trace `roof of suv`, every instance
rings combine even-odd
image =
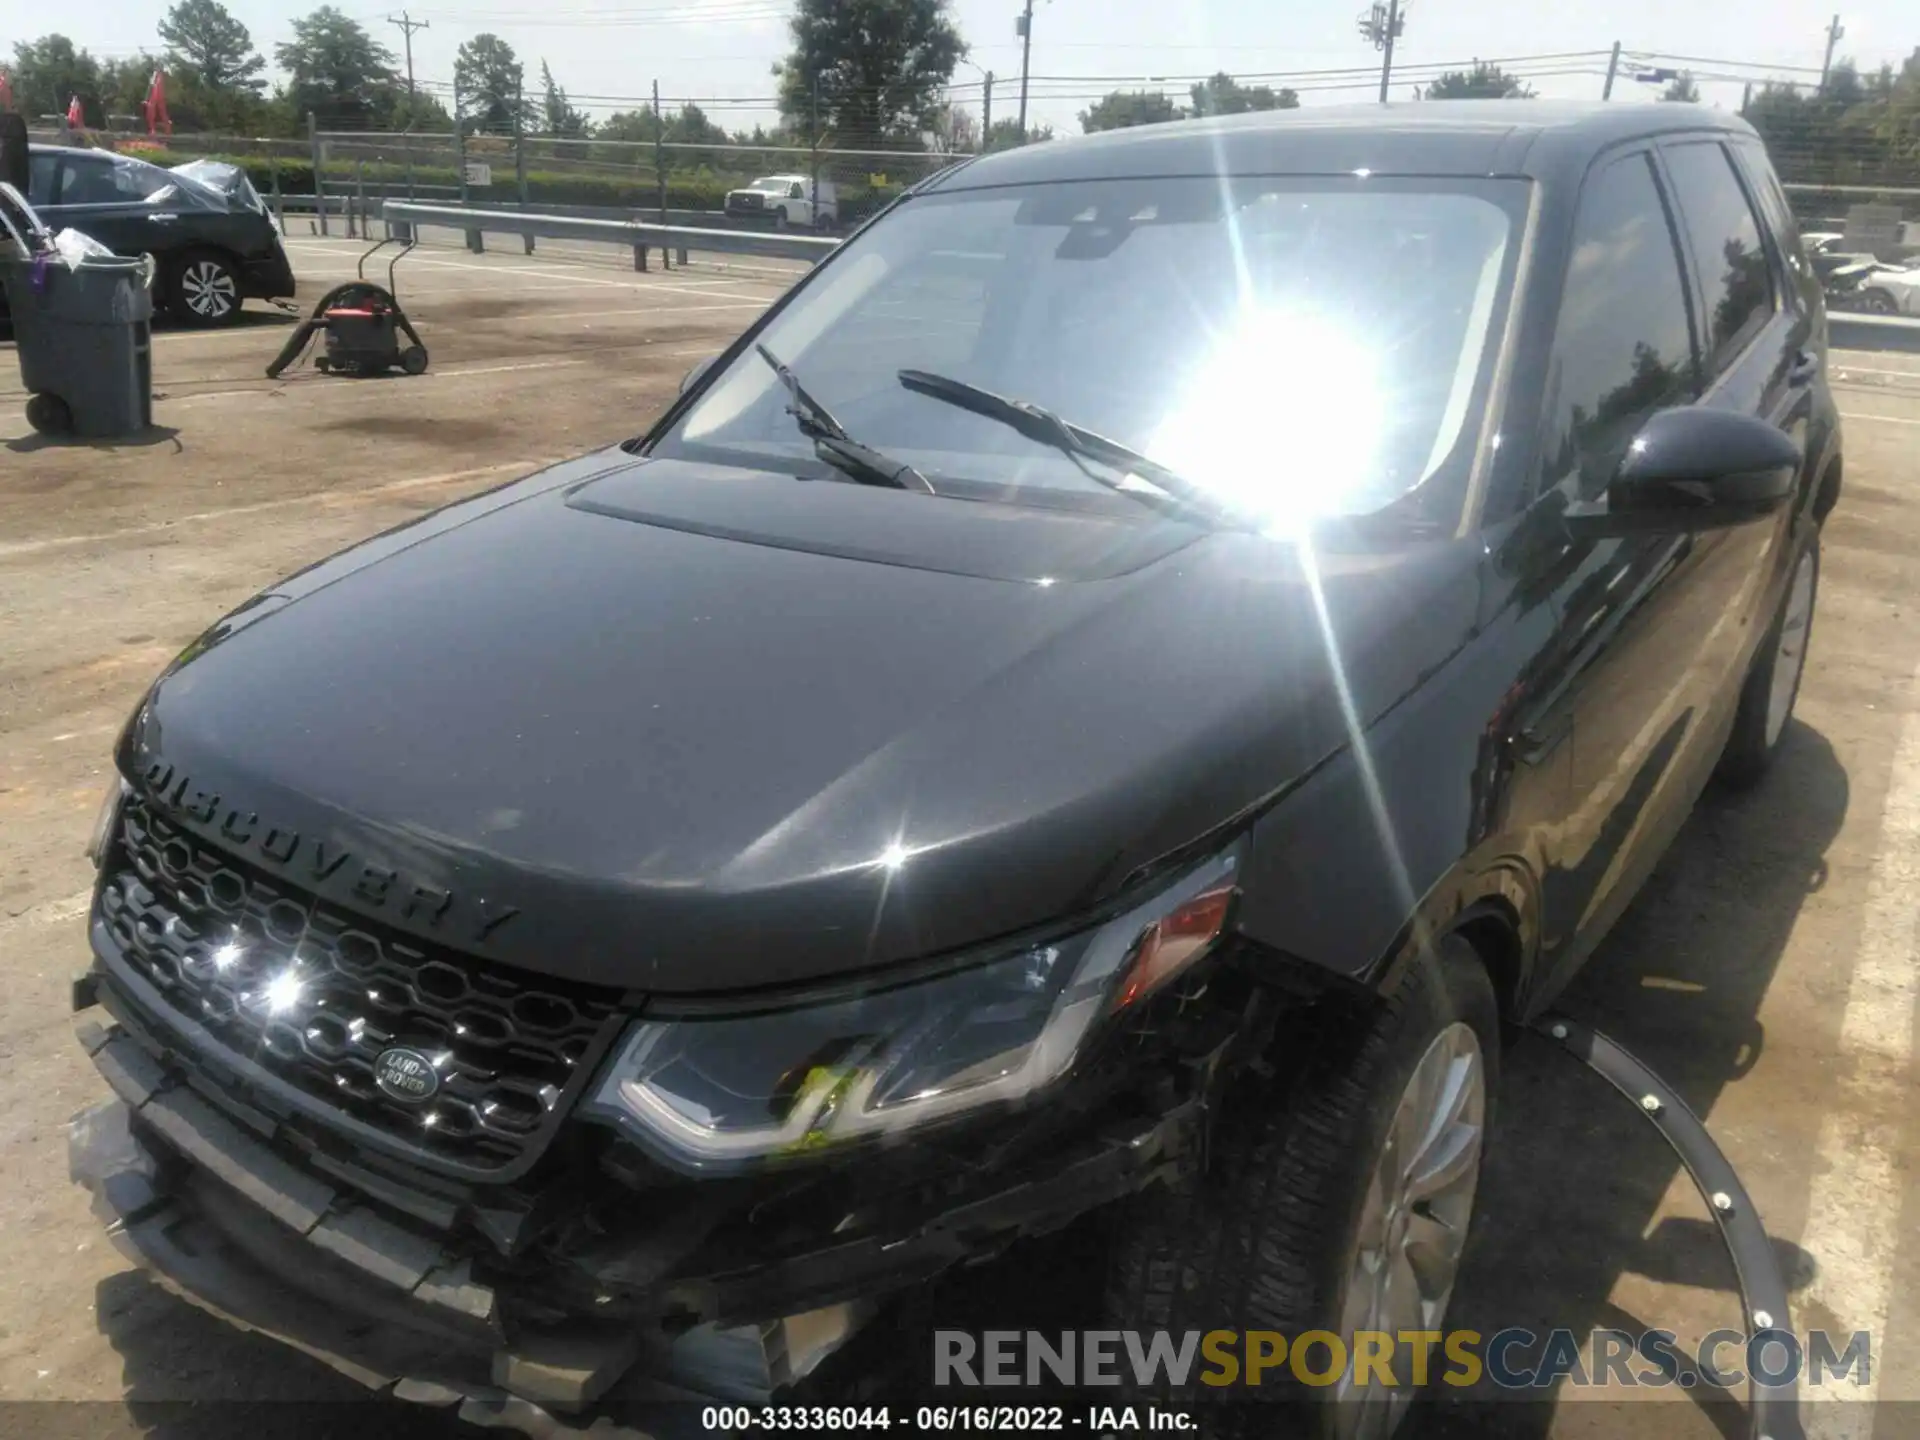
[[[1594,153],[1620,141],[1656,134],[1693,130],[1755,135],[1739,117],[1700,105],[1510,100],[1439,101],[1316,107],[1171,122],[1030,145],[957,166],[928,184],[931,190],[969,189],[981,186],[1150,175],[1246,174],[1343,174],[1361,170],[1383,175],[1522,175],[1538,178],[1583,171]]]

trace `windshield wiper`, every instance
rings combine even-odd
[[[1123,472],[1119,478],[1100,474],[1080,465],[1082,472],[1099,484],[1180,518],[1198,518],[1213,525],[1248,526],[1254,522],[1208,491],[1135,450],[1065,420],[1043,406],[995,393],[965,381],[915,369],[899,370],[898,379],[905,388],[1006,425],[1036,442],[1054,447],[1077,462],[1088,458]],[[1125,483],[1129,477],[1145,482],[1153,488],[1147,491]]]
[[[935,493],[932,485],[910,465],[854,440],[827,408],[806,390],[795,374],[763,344],[756,344],[756,351],[775,372],[792,397],[786,412],[794,417],[800,431],[814,442],[815,453],[822,461],[862,484]]]

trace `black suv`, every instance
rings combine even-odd
[[[1458,103],[1234,116],[1030,147],[952,168],[889,207],[704,368],[645,436],[453,506],[296,575],[219,622],[159,679],[128,724],[101,824],[83,1038],[118,1097],[77,1121],[71,1154],[127,1254],[200,1303],[398,1392],[524,1425],[617,1402],[662,1373],[721,1392],[778,1388],[889,1292],[1113,1204],[1108,1326],[1438,1331],[1470,1221],[1506,1021],[1536,1017],[1605,935],[1710,779],[1757,780],[1787,735],[1814,609],[1822,527],[1842,474],[1820,292],[1760,142],[1744,122],[1701,107]],[[1313,1410],[1341,1434],[1388,1434],[1412,1395]]]
[[[50,230],[74,227],[121,255],[153,254],[158,266],[154,298],[177,322],[192,326],[219,326],[237,319],[244,299],[292,298],[296,280],[271,215],[241,170],[209,161],[170,171],[130,156],[81,148],[34,146],[30,148],[30,202]]]

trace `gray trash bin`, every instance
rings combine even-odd
[[[134,435],[150,427],[152,416],[150,266],[140,258],[88,258],[74,271],[56,259],[0,261],[24,387],[30,393],[26,417],[37,430],[54,433],[68,431],[90,439]]]

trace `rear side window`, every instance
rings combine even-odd
[[[1708,373],[1717,373],[1766,322],[1774,310],[1772,274],[1757,218],[1737,177],[1730,155],[1720,143],[1704,142],[1674,146],[1665,151],[1703,295]]]
[[[1577,474],[1582,495],[1594,495],[1606,484],[1645,418],[1658,409],[1691,399],[1696,392],[1691,331],[1680,264],[1671,225],[1646,154],[1622,157],[1589,177],[1582,193],[1550,365],[1542,444],[1542,482],[1551,486]]]
[[[1756,141],[1738,140],[1735,145],[1752,189],[1757,196],[1762,216],[1775,238],[1778,247],[1788,266],[1796,275],[1805,276],[1810,270],[1796,220],[1777,175],[1763,146]]]

